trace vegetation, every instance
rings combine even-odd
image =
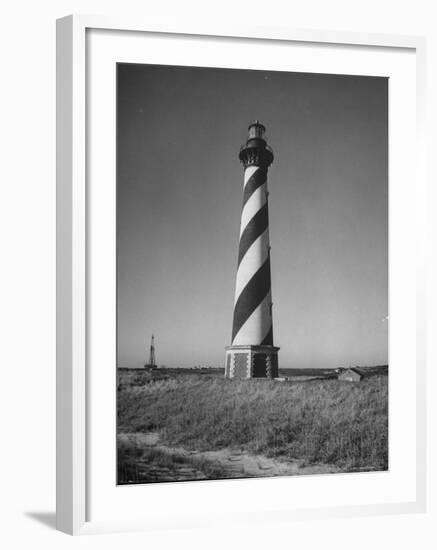
[[[230,477],[227,471],[220,465],[204,459],[174,453],[170,454],[153,447],[138,447],[135,441],[126,441],[118,440],[117,449],[117,476],[118,484],[160,481],[175,481],[182,478],[186,480],[203,479],[217,479]]]
[[[168,445],[177,445],[187,449],[210,450],[232,448],[287,460],[301,460],[305,464],[323,463],[338,465],[343,471],[366,470],[383,470],[388,468],[388,408],[387,375],[374,375],[357,384],[330,379],[283,382],[260,380],[228,380],[211,376],[191,375],[158,380],[145,380],[143,385],[128,379],[119,383],[118,402],[118,433],[131,433],[159,431],[161,441]]]

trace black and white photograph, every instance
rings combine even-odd
[[[389,311],[388,294],[388,83],[386,77],[117,63],[117,198],[116,202],[117,300],[117,481],[118,485],[384,471],[389,469],[388,366]]]
[[[437,327],[437,187],[436,183],[437,75],[436,3],[429,0],[405,6],[394,0],[356,1],[225,0],[206,4],[197,0],[53,2],[7,2],[2,11],[2,201],[2,428],[1,547],[7,550],[94,550],[100,543],[108,550],[289,550],[425,550],[437,548],[437,495],[433,475],[437,456],[436,401]]]

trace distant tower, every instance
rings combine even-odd
[[[267,172],[274,158],[273,151],[267,144],[265,138],[265,126],[256,121],[249,126],[246,144],[241,147],[239,157],[244,167],[244,182],[237,270],[231,346],[226,348],[225,376],[229,378],[274,378],[278,376],[278,347],[273,346],[272,308],[268,209]]]
[[[145,368],[157,368],[155,356],[154,336],[152,333],[151,341],[149,359],[149,363],[145,365]]]

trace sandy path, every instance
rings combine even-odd
[[[291,475],[301,475],[335,473],[341,470],[335,466],[324,464],[317,464],[309,466],[302,466],[301,461],[282,461],[260,455],[253,455],[246,452],[230,449],[226,449],[211,451],[190,451],[180,447],[170,447],[159,442],[159,433],[155,432],[137,433],[118,434],[119,439],[127,441],[136,441],[137,447],[153,447],[169,454],[176,454],[180,456],[189,456],[206,459],[212,462],[217,463],[236,477],[265,477]]]

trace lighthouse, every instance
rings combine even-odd
[[[225,378],[274,378],[278,376],[278,347],[273,346],[272,302],[269,227],[267,178],[268,169],[274,158],[273,152],[266,142],[265,128],[258,120],[249,125],[246,143],[240,149],[239,158],[244,168],[243,202],[241,218],[234,306],[231,345],[226,348]]]

